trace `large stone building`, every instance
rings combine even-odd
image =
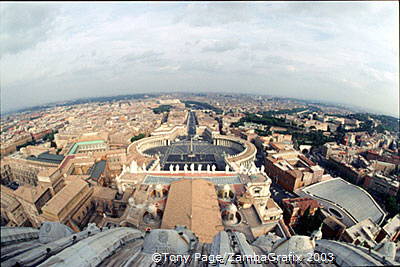
[[[398,178],[399,177],[392,176],[394,177],[386,176],[377,173],[373,174],[365,175],[364,180],[363,187],[368,190],[375,193],[383,195],[392,196],[396,196],[398,193],[400,189],[400,182]]]
[[[268,175],[276,182],[282,186],[287,190],[292,192],[299,188],[322,181],[325,178],[324,173],[324,169],[314,163],[299,152],[292,150],[285,150],[280,152],[269,155],[266,159],[265,168]]]
[[[13,226],[17,227],[26,226],[30,226],[29,220],[27,219],[24,208],[20,203],[15,196],[14,191],[2,185],[1,186],[1,196],[0,200],[1,206],[1,221],[2,221],[1,225]]]
[[[52,154],[44,153],[36,157],[31,155],[25,155],[19,152],[12,155],[2,159],[1,166],[2,171],[1,175],[1,179],[3,180],[16,182],[21,185],[28,184],[34,186],[38,185],[38,179],[37,175],[41,170],[45,170],[49,168],[56,167],[62,161],[63,157],[59,158],[56,154],[55,160],[52,159],[54,158]]]
[[[40,185],[33,187],[29,185],[25,185],[19,187],[14,193],[17,199],[21,204],[24,209],[26,215],[30,222],[33,227],[39,227],[43,220],[40,217],[43,211],[42,209],[46,204],[52,197],[52,191],[49,187]]]
[[[67,225],[76,231],[79,231],[87,222],[92,210],[92,206],[91,197],[93,193],[93,187],[89,187],[89,184],[83,180],[77,179],[67,185],[62,189],[50,200],[42,207],[43,216],[44,220],[56,222],[60,222]]]
[[[295,226],[298,222],[299,218],[303,216],[308,209],[309,215],[314,215],[315,213],[321,206],[317,201],[310,198],[289,198],[287,199],[283,199],[282,202],[284,214],[284,219],[286,224],[290,226]]]

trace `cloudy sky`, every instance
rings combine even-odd
[[[261,2],[175,3],[171,2],[141,3],[73,3],[15,3],[0,3],[1,87],[1,108],[3,112],[27,106],[81,97],[150,92],[184,91],[257,93],[345,103],[373,109],[386,114],[398,115],[399,109],[399,2],[285,2]]]

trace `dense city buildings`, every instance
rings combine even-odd
[[[91,1],[71,3],[0,1],[0,267],[158,267],[173,267],[400,266],[400,180],[399,1],[179,1],[98,3]]]
[[[372,115],[359,114],[339,107],[306,103],[300,100],[272,98],[258,96],[213,94],[212,97],[176,93],[131,99],[56,106],[37,111],[12,114],[2,117],[1,149],[1,203],[2,247],[5,251],[1,266],[56,264],[85,248],[97,253],[96,265],[115,266],[128,259],[144,266],[151,264],[151,254],[159,250],[190,255],[200,252],[210,255],[230,250],[240,254],[263,255],[274,252],[283,254],[290,251],[297,255],[334,253],[336,265],[396,265],[399,258],[399,149],[398,129]],[[80,255],[70,261],[79,265],[83,261],[93,260],[92,255]]]

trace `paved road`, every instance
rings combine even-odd
[[[196,116],[194,112],[190,111],[188,121],[188,135],[189,137],[193,137],[196,133]]]

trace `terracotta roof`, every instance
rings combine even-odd
[[[244,195],[238,198],[238,202],[241,204],[253,204],[254,200],[255,199],[251,198],[251,196],[244,194]]]
[[[301,216],[310,206],[310,210],[312,210],[321,206],[318,201],[315,200],[310,198],[293,198],[291,199],[283,199],[282,202],[286,205],[290,206],[297,207],[301,210]]]
[[[35,187],[28,185],[22,185],[24,186],[20,186],[14,193],[14,195],[30,203],[35,203],[46,191],[49,187],[47,186],[39,185]]]
[[[47,203],[41,210],[46,211],[50,213],[58,215],[61,212],[64,207],[68,205],[84,187],[88,186],[88,183],[80,179],[76,179],[73,183],[70,183],[62,188],[54,197],[50,199]]]
[[[267,202],[267,209],[279,209],[279,207],[272,198],[269,198]]]
[[[316,164],[312,161],[303,155],[299,155],[299,158],[306,162],[308,165],[312,166],[316,166]]]
[[[51,175],[59,169],[55,167],[50,167],[39,171],[38,176],[49,176]]]
[[[238,196],[242,196],[246,191],[246,190],[243,184],[236,184],[232,185],[232,186],[236,195]]]
[[[117,190],[101,186],[94,186],[93,198],[99,198],[103,199],[112,200],[114,199],[116,194],[117,194]]]
[[[200,179],[184,179],[184,180],[173,182],[170,187],[166,206],[163,217],[161,228],[167,229],[171,229],[178,225],[184,225],[191,229],[194,232],[201,242],[207,243],[211,243],[214,237],[219,231],[223,230],[223,228],[216,190],[213,183]]]
[[[12,211],[16,209],[20,204],[15,198],[13,190],[5,186],[1,185],[1,194],[0,203],[1,209],[7,209],[10,211]]]
[[[9,195],[14,196],[14,191],[11,189],[3,185],[0,185],[1,190],[0,188],[0,190],[2,195],[5,194]]]

